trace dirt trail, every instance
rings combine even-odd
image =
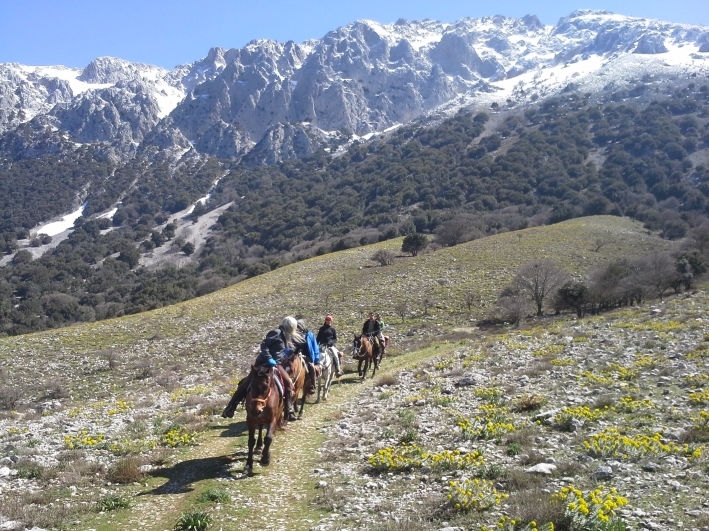
[[[208,510],[214,519],[210,529],[237,529],[239,522],[249,521],[252,528],[279,530],[310,529],[320,514],[316,509],[304,510],[304,502],[313,497],[316,478],[313,472],[320,459],[318,451],[325,437],[319,429],[339,418],[339,411],[347,403],[356,405],[355,396],[371,387],[372,379],[359,384],[359,378],[350,373],[344,376],[339,384],[333,384],[328,402],[306,404],[303,420],[291,423],[274,437],[271,466],[265,468],[255,464],[253,477],[245,477],[242,472],[246,460],[247,436],[244,410],[240,408],[233,419],[220,421],[211,426],[203,435],[200,444],[175,465],[155,471],[153,476],[163,480],[139,493],[127,519],[122,522],[114,521],[108,529],[155,531],[171,530],[180,514],[189,510]],[[233,501],[227,504],[210,506],[197,502],[197,497],[209,486],[228,491]]]

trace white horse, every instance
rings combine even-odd
[[[329,391],[334,375],[334,365],[332,356],[337,355],[330,348],[321,346],[320,347],[321,357],[320,364],[321,371],[318,380],[318,393],[316,403],[320,402],[322,392],[322,400],[327,402]]]

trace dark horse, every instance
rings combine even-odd
[[[283,359],[282,364],[286,371],[290,376],[293,383],[293,403],[295,411],[298,420],[302,419],[305,402],[308,395],[313,394],[314,390],[308,387],[306,375],[306,364],[301,354],[294,354]],[[302,390],[302,395],[299,408],[298,408],[300,391]]]
[[[359,360],[358,367],[358,375],[364,380],[366,377],[366,373],[370,366],[373,366],[372,377],[373,378],[378,368],[381,361],[381,346],[376,346],[370,337],[363,335],[359,335],[355,334],[353,343],[352,354],[354,358]]]
[[[270,463],[270,449],[275,429],[281,425],[284,405],[284,401],[280,393],[276,382],[273,368],[268,365],[252,369],[254,376],[245,400],[245,407],[247,415],[246,419],[248,430],[248,456],[244,473],[250,476],[253,474],[253,461],[254,445],[259,449],[263,445],[262,454],[260,464],[267,467]],[[256,428],[259,428],[258,443],[257,445],[255,434]],[[266,436],[262,438],[263,427],[267,428]]]

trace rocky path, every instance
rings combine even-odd
[[[219,420],[203,435],[200,445],[171,467],[153,472],[155,479],[135,497],[136,502],[126,520],[109,522],[107,529],[157,531],[170,530],[181,513],[191,510],[207,510],[213,517],[213,529],[235,529],[245,522],[253,523],[255,528],[281,530],[310,529],[324,516],[321,511],[308,506],[317,492],[322,462],[321,453],[328,429],[345,413],[350,414],[357,408],[358,395],[371,389],[373,382],[370,378],[363,383],[349,369],[346,375],[332,387],[329,401],[318,404],[307,403],[303,420],[290,423],[284,430],[277,432],[273,442],[271,466],[265,468],[255,463],[254,477],[247,477],[242,473],[246,458],[247,436],[243,408],[239,409],[233,420]],[[208,488],[219,488],[229,493],[232,502],[209,507],[197,503],[198,495]],[[386,367],[388,371],[396,370],[406,363],[406,356],[395,360],[387,360]]]

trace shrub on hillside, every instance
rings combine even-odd
[[[395,256],[393,252],[385,249],[379,249],[372,255],[371,260],[377,262],[382,266],[387,266],[393,264]]]

